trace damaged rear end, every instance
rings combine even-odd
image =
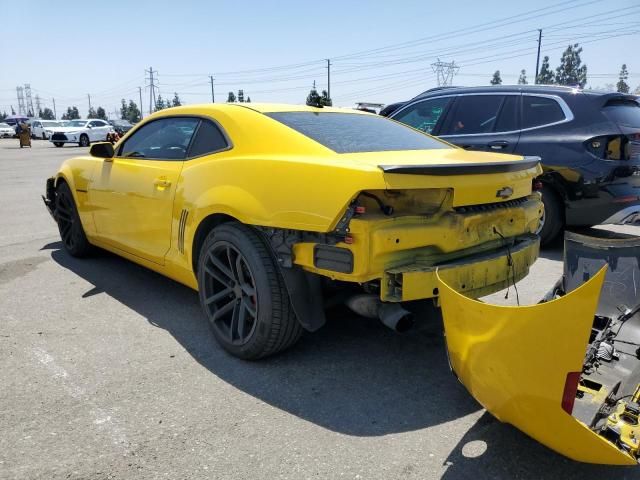
[[[639,456],[640,426],[640,304],[637,293],[640,282],[640,238],[607,234],[600,237],[566,234],[564,276],[540,304],[520,307],[490,305],[464,296],[449,285],[444,271],[439,276],[441,301],[448,350],[452,369],[474,397],[499,420],[510,423],[552,449],[574,460],[590,463],[625,465],[636,464]]]

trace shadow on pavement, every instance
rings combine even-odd
[[[53,261],[75,273],[93,285],[82,297],[104,292],[146,318],[152,325],[167,330],[196,360],[213,374],[249,394],[275,407],[332,431],[355,436],[374,436],[417,430],[456,419],[477,411],[481,408],[450,373],[439,324],[402,336],[394,333],[377,323],[337,310],[332,311],[326,326],[315,334],[307,334],[289,352],[258,362],[246,362],[233,358],[217,346],[201,313],[197,294],[190,289],[107,252],[99,252],[93,257],[81,260],[70,257],[57,241],[42,248],[52,250]],[[617,468],[576,463],[553,452],[514,428],[485,413],[449,454],[443,478],[449,480],[486,478],[497,479],[611,479],[640,478],[637,468]]]
[[[93,285],[82,297],[105,293],[147,319],[153,325],[166,330],[202,365],[215,375],[250,395],[300,418],[336,432],[358,436],[377,436],[392,433],[417,430],[450,421],[481,409],[449,371],[440,324],[399,336],[380,324],[337,309],[331,311],[327,325],[315,334],[305,334],[296,346],[280,355],[257,362],[242,361],[230,356],[216,344],[200,308],[197,293],[144,268],[106,252],[99,252],[93,257],[82,260],[70,257],[57,242],[43,247],[50,250],[54,261],[75,273]]]
[[[575,462],[555,453],[527,436],[512,426],[500,422],[486,412],[467,433],[453,450],[445,462],[446,471],[442,478],[448,480],[476,479],[480,478],[501,479],[537,480],[541,479],[584,480],[591,479],[606,480],[639,479],[640,473],[639,467],[617,467],[585,464]]]

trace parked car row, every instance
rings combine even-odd
[[[391,104],[382,110],[381,114],[469,150],[541,156],[544,173],[539,177],[544,207],[539,231],[543,244],[552,240],[566,226],[592,226],[596,224],[630,222],[640,219],[640,104],[636,96],[619,93],[607,93],[554,86],[519,86],[459,87],[431,89],[408,101]]]

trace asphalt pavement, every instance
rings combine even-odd
[[[0,479],[395,479],[640,479],[640,468],[617,468],[579,464],[558,455],[485,412],[449,372],[439,322],[426,319],[418,330],[399,336],[378,323],[338,310],[332,311],[327,325],[316,334],[306,334],[294,348],[276,357],[252,363],[232,358],[216,345],[205,322],[194,291],[104,251],[81,261],[64,253],[55,226],[40,198],[47,178],[65,158],[88,152],[80,147],[55,148],[49,142],[35,141],[32,149],[18,149],[18,140],[0,140],[0,425]],[[560,242],[545,251],[518,288],[521,303],[533,303],[543,296],[562,273]],[[506,303],[515,301],[513,289],[505,301],[504,292],[491,296],[492,301]]]

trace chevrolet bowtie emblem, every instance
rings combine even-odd
[[[513,190],[512,188],[507,186],[500,189],[496,192],[496,197],[504,199],[508,198],[513,195]]]

